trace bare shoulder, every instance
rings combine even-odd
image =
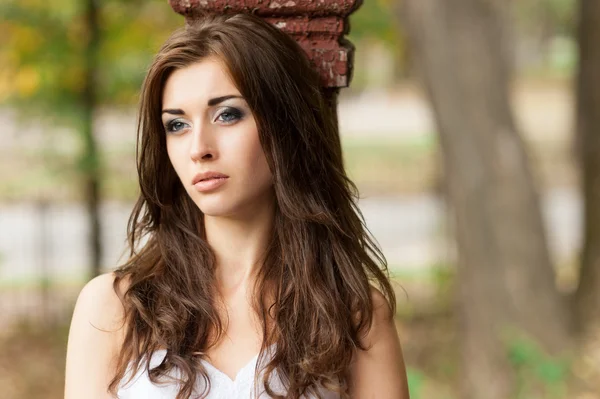
[[[357,351],[353,359],[350,372],[350,397],[365,398],[390,399],[409,399],[405,366],[399,337],[392,308],[384,294],[375,287],[371,287],[371,296],[373,308],[373,320],[370,328],[362,339],[362,344],[368,349],[364,351]]]
[[[69,332],[67,350],[65,384],[65,399],[86,397],[93,398],[110,398],[107,389],[109,383],[112,378],[115,357],[119,350],[125,330],[123,321],[124,309],[120,299],[113,287],[115,277],[113,273],[107,273],[94,278],[85,285],[80,292],[74,309]],[[121,293],[127,283],[125,282],[119,286]]]
[[[361,343],[368,348],[378,340],[379,335],[387,329],[389,330],[390,326],[394,323],[394,316],[392,309],[388,300],[380,290],[371,285],[370,289],[372,308],[372,322],[369,328],[361,338]]]
[[[77,300],[74,313],[74,321],[85,321],[85,318],[91,324],[100,329],[109,331],[112,330],[118,330],[122,322],[123,313],[124,309],[120,299],[114,289],[115,274],[111,273],[107,273],[98,276],[89,281],[82,289]],[[124,292],[127,282],[123,281],[119,286],[119,291]],[[82,316],[75,319],[75,316]]]
[[[380,322],[389,322],[393,321],[394,315],[392,312],[392,309],[387,299],[380,290],[371,285],[371,296],[373,307],[374,319]]]

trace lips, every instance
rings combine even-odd
[[[194,178],[192,182],[197,191],[201,192],[205,192],[213,190],[223,185],[228,180],[228,176],[218,172],[208,171],[208,172],[197,174]]]
[[[199,182],[204,181],[206,181],[212,179],[217,179],[228,178],[228,176],[219,172],[211,171],[206,171],[208,172],[200,173],[194,176],[192,183],[192,185],[194,185]]]

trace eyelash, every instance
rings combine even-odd
[[[174,125],[179,124],[185,124],[185,123],[179,120],[171,120],[173,121],[169,121],[165,126],[165,129],[167,133],[173,133],[177,131],[178,130],[174,130]]]
[[[217,119],[221,117],[226,114],[230,114],[231,115],[236,119],[233,120],[238,120],[243,118],[244,115],[242,111],[236,108],[231,107],[227,107],[219,114]],[[231,124],[231,121],[222,121],[228,124]]]
[[[241,120],[244,116],[244,113],[240,110],[236,108],[231,107],[227,107],[216,117],[218,121],[223,115],[227,114],[232,115],[234,119],[227,121],[221,120],[224,124],[229,125],[234,124],[237,120]],[[182,129],[174,130],[174,125],[181,124],[185,125],[186,123],[178,119],[174,119],[174,120],[167,122],[165,126],[166,133],[175,133]]]

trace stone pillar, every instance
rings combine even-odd
[[[201,0],[168,0],[174,11],[185,16],[187,21],[195,19],[200,15],[208,13],[239,12],[253,13],[263,18],[289,34],[301,45],[320,74],[323,87],[331,105],[336,107],[338,90],[349,85],[352,75],[354,46],[343,37],[349,32],[348,16],[362,4],[362,0]]]

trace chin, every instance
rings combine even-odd
[[[206,218],[206,216],[213,217],[229,217],[233,216],[234,213],[223,209],[212,209],[200,208],[201,211]]]
[[[218,217],[230,216],[235,213],[235,207],[229,206],[223,201],[213,201],[199,200],[195,200],[194,202],[205,216]]]
[[[256,201],[245,201],[240,198],[235,201],[231,198],[224,198],[217,197],[213,198],[197,198],[193,200],[203,214],[210,217],[225,217],[230,218],[245,219],[261,211],[261,206],[256,203]]]
[[[233,217],[246,218],[261,211],[265,204],[270,203],[270,199],[275,197],[271,190],[262,193],[248,192],[242,193],[238,191],[237,195],[232,195],[226,191],[203,194],[195,192],[190,192],[191,199],[205,216],[216,217]]]

